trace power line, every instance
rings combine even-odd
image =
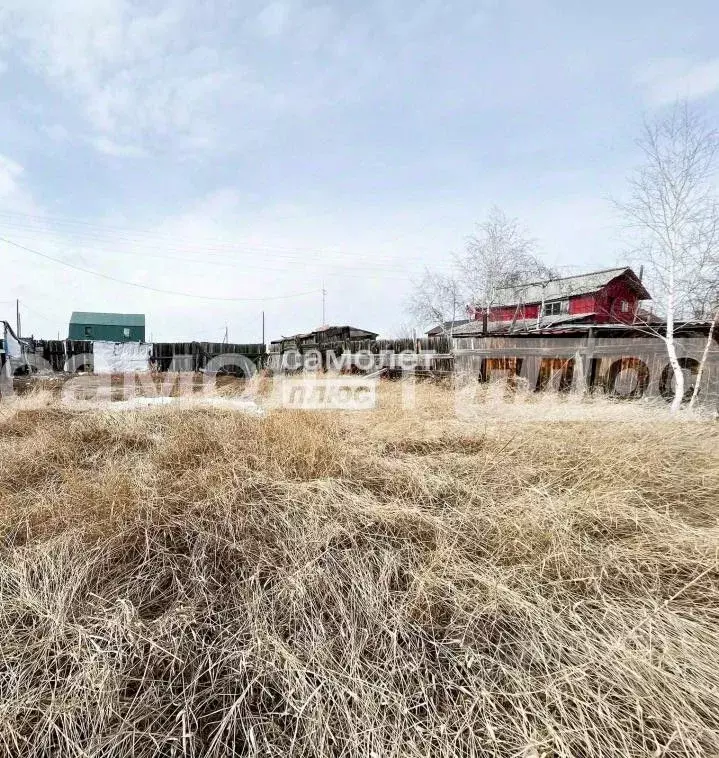
[[[138,230],[127,227],[103,225],[77,219],[6,212],[0,211],[0,218],[11,219],[2,223],[8,227],[25,231],[53,233],[83,241],[87,244],[94,242],[110,242],[116,245],[126,243],[142,250],[92,250],[109,255],[125,255],[172,260],[204,266],[210,265],[262,270],[280,273],[289,265],[316,266],[321,267],[327,276],[342,277],[354,271],[362,271],[367,278],[378,279],[406,279],[411,272],[413,262],[421,265],[421,258],[412,259],[404,256],[400,263],[395,256],[376,255],[370,260],[364,260],[356,254],[338,250],[318,250],[314,248],[286,247],[245,243],[226,243],[202,244],[201,237],[196,244],[176,243],[172,237],[172,233],[155,230]],[[241,263],[237,260],[215,259],[211,257],[224,254],[262,254],[274,261],[284,263],[283,268],[277,268]],[[171,252],[194,252],[202,254],[203,259],[149,253],[145,252],[146,248]],[[314,261],[309,253],[325,256],[351,256],[352,263],[333,262],[325,258]],[[555,269],[570,270],[582,268],[575,264],[555,265]],[[447,262],[432,268],[449,272],[454,268]],[[172,239],[172,245],[162,244],[163,240]],[[90,231],[81,231],[72,227],[84,227]],[[339,270],[327,271],[327,267]]]
[[[33,249],[3,237],[0,237],[0,241],[20,249],[64,266],[111,281],[129,286],[160,293],[198,299],[228,302],[262,302],[270,300],[281,300],[295,298],[317,293],[317,289],[304,292],[284,295],[253,298],[234,298],[200,295],[155,287],[125,280],[70,263]]]
[[[204,256],[203,260],[183,258],[174,259],[206,264],[239,266],[248,267],[235,260],[230,261],[225,259],[213,260],[209,257],[217,254],[212,250],[221,250],[220,254],[243,253],[254,255],[262,254],[274,261],[293,263],[297,265],[318,265],[344,269],[375,269],[392,273],[405,273],[409,265],[395,263],[393,258],[377,258],[372,262],[365,263],[361,258],[354,256],[355,263],[340,262],[323,259],[314,264],[308,254],[303,252],[298,248],[296,254],[279,254],[267,255],[271,248],[230,245],[220,248],[199,244],[192,245],[184,244],[163,245],[149,244],[144,240],[120,235],[100,235],[8,222],[4,222],[2,226],[23,232],[52,233],[67,238],[77,239],[88,243],[93,242],[121,244],[126,243],[144,249],[162,250],[184,252],[199,252]],[[169,257],[148,254],[141,253],[150,257]],[[121,251],[127,254],[139,254],[128,251]],[[313,253],[325,253],[315,249]]]
[[[53,231],[66,236],[98,240],[112,238],[113,232],[116,239],[142,244],[149,247],[147,240],[161,241],[165,239],[174,239],[174,233],[106,226],[80,221],[64,221],[56,217],[54,221],[55,227],[49,222],[53,218],[23,214],[0,212],[0,217],[12,219],[27,219],[41,222],[31,225],[16,221],[4,222],[6,226],[33,231],[40,227],[47,231]],[[286,247],[243,242],[238,243],[220,243],[204,244],[200,238],[199,244],[194,247],[206,255],[211,251],[223,253],[233,252],[241,248],[241,252],[255,253],[260,252],[274,252],[273,258],[295,260],[306,266],[308,262],[308,253],[321,253],[325,256],[335,256],[341,258],[351,258],[353,262],[359,262],[358,268],[387,268],[405,272],[409,266],[397,262],[396,258],[388,256],[374,256],[372,261],[364,262],[354,253],[341,250],[317,250],[316,248]],[[56,228],[61,225],[86,227],[95,231],[80,233],[68,229]],[[185,245],[183,249],[192,250],[192,246]],[[173,249],[182,249],[176,245]],[[328,261],[322,261],[325,266]],[[343,266],[338,263],[332,265]],[[409,261],[405,255],[404,260]],[[421,259],[415,258],[417,262]]]
[[[100,224],[80,219],[75,219],[68,217],[19,213],[15,212],[0,211],[0,217],[14,219],[25,219],[42,222],[45,226],[49,226],[53,223],[58,225],[86,227],[104,232],[112,232],[129,233],[137,237],[174,238],[176,234],[170,231],[139,229],[131,227]],[[250,246],[260,249],[293,252],[315,252],[316,248],[294,246],[290,247],[278,245],[262,245],[254,243]],[[355,258],[356,253],[340,249],[323,251],[328,253]],[[234,243],[217,243],[217,238],[206,237],[205,240],[214,240],[216,248],[234,247]],[[420,248],[428,252],[436,253],[435,248],[425,247]],[[417,244],[412,246],[417,248]]]
[[[376,268],[378,275],[388,278],[406,278],[407,268],[399,269],[393,268],[369,267],[361,265],[355,266],[322,261],[316,263],[306,260],[291,260],[281,268],[242,263],[238,261],[191,258],[157,253],[149,253],[142,250],[93,250],[93,253],[99,252],[111,256],[132,256],[176,261],[204,266],[219,266],[246,270],[248,269],[282,273],[288,265],[314,266],[321,267],[333,267],[341,270],[328,272],[328,276],[345,276],[349,274],[354,274],[359,271],[365,272]],[[158,249],[155,245],[151,249]],[[87,238],[79,237],[85,241]],[[72,237],[76,235],[64,235]]]
[[[213,243],[204,245],[200,237],[197,244],[180,246],[175,244],[171,247],[148,244],[146,240],[174,240],[175,232],[143,229],[95,223],[78,218],[0,211],[0,218],[27,220],[31,225],[14,222],[4,222],[6,226],[32,231],[52,231],[65,236],[98,241],[111,238],[115,232],[115,238],[130,243],[140,244],[152,249],[198,251],[206,257],[204,263],[210,263],[206,259],[212,252],[221,253],[243,252],[247,253],[274,252],[273,258],[293,261],[302,266],[312,265],[307,254],[333,255],[352,259],[356,266],[328,262],[326,259],[317,265],[370,270],[401,272],[405,277],[413,262],[421,265],[424,260],[420,257],[410,258],[402,254],[402,263],[398,263],[397,257],[383,255],[375,256],[366,262],[355,253],[339,249],[322,249],[296,246],[292,247],[243,242],[237,243],[218,243],[217,238],[205,237]],[[563,270],[582,270],[587,267],[576,264],[560,264],[552,267]],[[436,248],[412,244],[412,248],[423,250],[436,256]],[[95,231],[91,234],[60,228],[63,227],[84,227]],[[448,263],[440,266],[433,264],[433,268],[450,270],[454,267]],[[233,261],[225,265],[239,265]],[[196,262],[190,259],[183,259],[189,262]]]
[[[295,258],[288,256],[267,255],[250,250],[237,250],[237,252],[263,257],[281,266],[265,266],[233,260],[213,258],[204,248],[187,246],[170,248],[156,245],[148,245],[143,242],[138,245],[129,240],[122,238],[105,240],[85,235],[33,228],[7,223],[3,226],[27,232],[57,234],[65,238],[75,238],[92,249],[92,253],[118,257],[131,256],[152,259],[163,259],[203,266],[216,266],[247,270],[258,270],[284,274],[289,266],[300,266],[304,269],[310,267],[321,268],[328,277],[345,277],[361,274],[367,278],[382,279],[406,280],[413,270],[412,262],[408,259],[403,265],[395,265],[390,262],[370,263],[357,259],[355,264],[335,262],[324,259],[313,260],[310,256],[305,255]],[[159,250],[175,250],[202,253],[202,259],[144,251],[148,248]],[[110,243],[119,247],[111,250],[94,247],[96,241],[101,245]],[[121,249],[126,244],[132,244],[133,250]],[[438,266],[438,270],[450,270],[445,266]]]

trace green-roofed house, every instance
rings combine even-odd
[[[125,342],[145,342],[145,314],[137,314],[105,313],[95,312],[73,312],[70,319],[68,340],[83,340]]]

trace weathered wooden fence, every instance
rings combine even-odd
[[[400,372],[397,361],[392,359],[407,351],[419,357],[417,373],[434,376],[459,374],[485,382],[501,375],[513,381],[521,376],[536,391],[552,386],[561,391],[576,387],[602,390],[619,396],[671,395],[673,386],[673,372],[669,366],[664,343],[657,336],[600,332],[600,336],[590,330],[586,333],[555,335],[504,335],[457,338],[437,337],[397,340],[363,340],[311,343],[270,354],[270,367],[275,370],[297,371],[302,369],[304,359],[310,352],[320,356],[320,361],[310,365],[314,368],[347,367],[347,362],[340,359],[347,354],[354,356],[350,368],[365,373],[389,366]],[[687,377],[687,388],[693,387],[706,336],[699,329],[686,330],[676,341],[681,363]],[[702,383],[706,393],[719,396],[719,343],[710,352],[709,364]],[[294,357],[286,353],[302,356],[295,360],[284,360]],[[369,356],[375,360],[358,360]]]
[[[60,372],[68,370],[80,370],[84,368],[89,369],[91,361],[82,360],[80,356],[93,355],[93,341],[71,340],[31,340],[29,346],[31,352],[40,357],[50,365],[53,371]]]
[[[242,356],[252,362],[256,368],[260,368],[264,365],[266,358],[266,352],[265,345],[258,343],[228,343],[189,342],[185,343],[153,343],[152,359],[159,371],[200,371],[205,370],[210,362],[219,356],[233,355]],[[227,369],[229,373],[233,373],[232,367],[228,364]]]
[[[507,378],[512,382],[521,376],[533,390],[541,390],[551,386],[559,390],[580,389],[597,389],[620,397],[673,396],[673,371],[669,363],[664,343],[657,337],[649,335],[621,336],[599,336],[591,332],[574,336],[503,336],[455,339],[454,366],[456,373],[486,381],[496,378]],[[694,332],[676,338],[676,348],[686,380],[686,390],[690,395],[697,378],[699,364],[706,342],[706,335]],[[702,384],[705,397],[719,398],[719,343],[715,342],[710,350]]]
[[[266,349],[262,343],[244,343],[178,342],[176,343],[153,343],[151,359],[159,371],[201,371],[206,369],[210,361],[222,355],[233,355],[242,356],[250,361],[259,369],[264,365],[266,358]],[[72,340],[28,340],[29,355],[42,358],[54,372],[75,372],[81,370],[92,370],[93,341]],[[242,373],[228,365],[228,373]]]
[[[377,368],[388,365],[389,356],[397,356],[404,353],[433,355],[430,362],[436,370],[452,370],[452,340],[445,337],[427,337],[419,339],[379,340],[373,339],[328,341],[313,343],[306,342],[283,350],[279,348],[269,354],[270,367],[277,370],[281,368],[292,370],[295,366],[295,362],[291,360],[282,361],[287,353],[305,357],[313,354],[319,357],[321,367],[325,369],[332,368],[334,360],[346,366],[342,356],[353,356],[359,359],[373,357],[371,368]],[[366,360],[356,361],[366,366],[371,362]]]

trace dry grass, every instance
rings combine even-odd
[[[60,407],[48,394],[24,398],[0,417],[0,598],[0,754],[11,756],[646,756],[719,755],[719,618],[718,593],[719,434],[715,424],[670,419],[639,406],[622,405],[625,422],[601,423],[616,407],[596,404],[570,421],[539,419],[536,410],[507,409],[512,424],[495,409],[474,422],[455,419],[451,392],[418,386],[419,411],[402,411],[398,386],[384,387],[377,412],[351,415],[274,411],[261,419],[219,409],[83,412]]]

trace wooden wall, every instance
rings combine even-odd
[[[558,389],[599,389],[618,396],[666,396],[672,393],[672,375],[664,343],[657,337],[595,337],[591,335],[577,335],[576,337],[564,336],[462,338],[455,340],[454,368],[457,372],[484,380],[509,376],[522,376],[532,389],[542,389],[550,385]],[[688,378],[687,389],[691,387],[706,340],[705,335],[677,337],[677,351]],[[703,386],[705,392],[719,398],[719,342],[711,350]]]
[[[234,343],[188,342],[186,343],[153,343],[152,359],[160,371],[174,370],[179,371],[198,371],[206,369],[212,359],[221,355],[241,355],[248,359],[258,368],[264,365],[266,358],[266,350],[264,345],[260,343],[250,343],[244,344]]]
[[[205,369],[210,361],[217,356],[228,354],[241,355],[247,358],[258,368],[264,366],[266,354],[265,346],[259,343],[250,343],[246,344],[234,343],[186,342],[188,343],[153,343],[152,358],[159,370],[167,371],[174,362],[174,370],[197,371]],[[66,371],[74,372],[84,368],[90,371],[92,359],[82,358],[93,354],[93,342],[78,340],[35,340],[30,343],[31,352],[40,357],[50,365],[53,371],[59,372]]]

